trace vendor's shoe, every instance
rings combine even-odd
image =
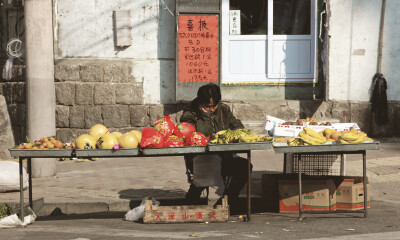
[[[196,187],[196,186],[192,184],[189,189],[185,197],[185,203],[188,205],[200,205],[205,203],[206,205],[208,202],[208,194],[205,194],[206,198],[205,199],[201,198],[202,194],[203,191],[207,191],[206,187]]]

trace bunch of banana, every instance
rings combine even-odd
[[[285,142],[286,144],[287,140],[287,139],[283,137],[277,137],[279,138],[275,138],[274,141],[275,142]]]
[[[327,140],[323,135],[310,128],[304,128],[304,130],[303,131],[299,133],[298,137],[300,137],[303,142],[304,140],[304,145],[316,145],[325,144]]]
[[[304,143],[302,139],[300,138],[288,138],[287,140],[287,144],[290,146],[296,146],[303,145]]]
[[[357,129],[351,128],[350,131],[343,134],[339,137],[339,143],[345,144],[350,143],[361,143],[367,141],[372,141],[372,139],[368,137],[366,133],[364,132],[358,132]]]
[[[233,143],[254,142],[260,142],[271,141],[273,137],[262,136],[255,134],[251,133],[251,131],[247,129],[238,129],[234,130],[226,129],[228,130],[223,130],[216,133],[215,135],[215,139],[211,140],[210,143],[213,144]]]

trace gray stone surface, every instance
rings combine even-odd
[[[372,118],[371,111],[371,107],[370,103],[352,103],[350,104],[351,110],[351,122],[357,123],[362,130],[363,131],[370,134],[372,133],[371,130],[371,124]]]
[[[85,107],[83,106],[73,106],[71,107],[70,108],[70,117],[69,115],[70,123],[70,127],[73,128],[84,128],[85,126]]]
[[[150,126],[152,126],[153,127],[155,123],[158,119],[163,117],[164,115],[164,106],[162,105],[151,105],[149,109],[150,122]]]
[[[93,105],[94,101],[94,84],[92,83],[79,83],[81,84],[76,84],[76,97],[75,95],[76,101],[75,99],[76,104],[81,105]]]
[[[340,120],[340,122],[349,122],[350,120],[350,119],[349,113],[350,105],[347,101],[334,101],[330,104],[332,104],[332,117]]]
[[[9,82],[11,83],[4,84],[3,87],[3,93],[7,103],[9,104],[18,103],[25,103],[26,99],[26,92],[25,88],[26,84],[22,82]]]
[[[114,85],[106,84],[96,84],[94,87],[94,104],[97,105],[104,105],[115,104],[116,97],[115,94],[115,87]]]
[[[64,128],[58,129],[56,129],[56,133],[57,139],[58,139],[66,143],[74,142],[81,134],[86,134],[88,133],[88,129],[80,129]]]
[[[71,64],[73,65],[61,64],[57,64],[55,67],[55,80],[60,82],[69,81],[79,81],[80,78],[79,73],[79,69],[80,69],[79,65]]]
[[[150,121],[149,114],[149,107],[146,105],[133,105],[129,107],[130,117],[130,122],[131,126],[138,127],[144,127],[148,126]]]
[[[24,104],[9,104],[8,106],[8,110],[12,126],[25,126],[26,122],[26,105]]]
[[[151,105],[149,109],[150,122],[150,126],[154,126],[155,122],[160,118],[164,117],[167,114],[171,116],[171,118],[174,122],[176,124],[178,120],[177,119],[177,114],[176,116],[177,110],[177,106],[174,104],[166,104],[164,105]]]
[[[69,116],[70,114],[70,110],[68,106],[57,105],[56,108],[56,127],[59,128],[66,128],[70,126]]]
[[[232,112],[235,116],[243,121],[254,120],[258,119],[262,121],[265,117],[266,113],[266,107],[258,104],[243,104],[239,103],[237,104],[233,104],[233,106],[231,109]]]
[[[130,119],[129,110],[127,105],[109,105],[105,106],[102,106],[101,109],[102,113],[103,123],[107,128],[110,127],[126,127],[130,126]]]
[[[128,66],[121,64],[109,64],[104,66],[104,82],[107,83],[114,83],[129,82],[128,75]]]
[[[12,80],[15,81],[21,82],[25,81],[25,66],[23,65],[14,65],[12,69]]]
[[[75,101],[75,83],[63,82],[58,82],[60,83],[55,83],[56,99],[56,103],[62,105],[67,105],[69,106],[74,105]]]
[[[85,123],[85,128],[88,129],[94,125],[97,124],[102,124],[103,122],[101,110],[101,108],[100,106],[96,106],[94,107],[86,107],[85,110],[85,117],[84,115]]]
[[[104,72],[103,67],[100,65],[81,65],[80,68],[80,78],[82,82],[103,82]]]
[[[115,87],[116,99],[116,103],[119,104],[124,104],[128,105],[135,104],[143,104],[143,91],[142,84],[116,84]]]
[[[8,149],[14,146],[15,145],[14,138],[12,131],[10,119],[7,108],[7,105],[4,96],[0,96],[0,159],[9,159],[11,158],[10,153]]]

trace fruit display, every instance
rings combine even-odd
[[[101,124],[94,124],[90,129],[88,133],[80,135],[76,140],[75,143],[77,149],[109,149],[130,148],[137,148],[142,134],[139,130],[133,130],[124,134],[119,132],[110,132],[107,127]]]
[[[100,124],[95,124],[95,125],[91,127],[89,131],[89,135],[93,136],[97,141],[101,136],[102,136],[107,133],[110,133],[108,129],[104,125]]]
[[[205,146],[208,144],[209,138],[210,137],[207,137],[203,134],[199,132],[192,132],[185,140],[185,146]]]
[[[131,133],[135,134],[136,138],[137,137],[139,143],[141,141],[142,137],[142,132],[141,132],[137,130],[133,130],[128,133]]]
[[[26,138],[26,142],[21,144],[17,146],[14,147],[17,149],[70,149],[74,148],[73,144],[69,145],[61,141],[57,140],[55,136],[51,136],[49,137],[43,137],[39,140],[35,141],[31,141],[27,136]]]
[[[97,141],[97,147],[100,149],[113,149],[114,147],[115,146],[119,144],[118,138],[113,134],[109,133],[101,136]]]
[[[287,141],[287,139],[283,137],[278,137],[273,140],[274,144],[276,142],[281,142],[286,143]]]
[[[356,129],[351,127],[349,131],[341,131],[339,132],[329,128],[325,129],[324,131],[318,132],[310,128],[305,128],[297,137],[281,138],[275,138],[274,143],[282,142],[286,142],[288,146],[311,145],[320,145],[332,142],[340,144],[357,143],[362,143],[368,141],[373,141],[373,139],[369,138],[365,132],[360,132]]]
[[[339,136],[339,143],[343,144],[354,143],[361,143],[367,141],[373,141],[373,139],[369,138],[365,132],[359,132],[355,129],[353,128],[348,132],[344,133]]]
[[[298,119],[297,121],[293,122],[287,121],[281,124],[282,125],[297,125],[302,126],[306,124],[307,122],[310,125],[322,125],[329,126],[333,125],[329,122],[323,122],[316,120],[318,119],[310,118],[307,118],[303,119]]]
[[[131,132],[126,133],[121,135],[118,139],[119,144],[121,148],[137,148],[137,147],[139,143],[138,139],[136,135],[136,134],[131,131]]]
[[[81,134],[76,140],[76,148],[79,149],[96,149],[96,139],[92,136],[88,134]]]
[[[210,143],[215,144],[237,143],[262,142],[271,141],[273,137],[263,136],[251,133],[251,131],[247,129],[238,129],[234,130],[226,129],[228,130],[223,130],[216,133],[215,138],[216,139],[211,140]]]

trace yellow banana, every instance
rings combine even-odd
[[[312,145],[317,145],[326,143],[326,138],[321,139],[319,138],[315,138],[311,136],[304,131],[303,131],[299,133],[300,136],[303,141],[308,143]],[[317,135],[319,134],[314,131]]]
[[[360,136],[358,134],[354,134],[349,132],[344,134],[340,137],[340,138],[346,141],[354,141],[358,139],[359,139]]]
[[[339,141],[339,143],[343,144],[347,144],[350,143],[340,138]]]
[[[304,128],[304,132],[305,131],[307,135],[309,135],[314,138],[318,139],[322,139],[321,140],[326,137],[324,137],[324,136],[318,133],[314,130],[310,128]]]
[[[365,136],[360,136],[359,139],[358,139],[354,141],[349,142],[351,143],[361,143],[365,141]]]

